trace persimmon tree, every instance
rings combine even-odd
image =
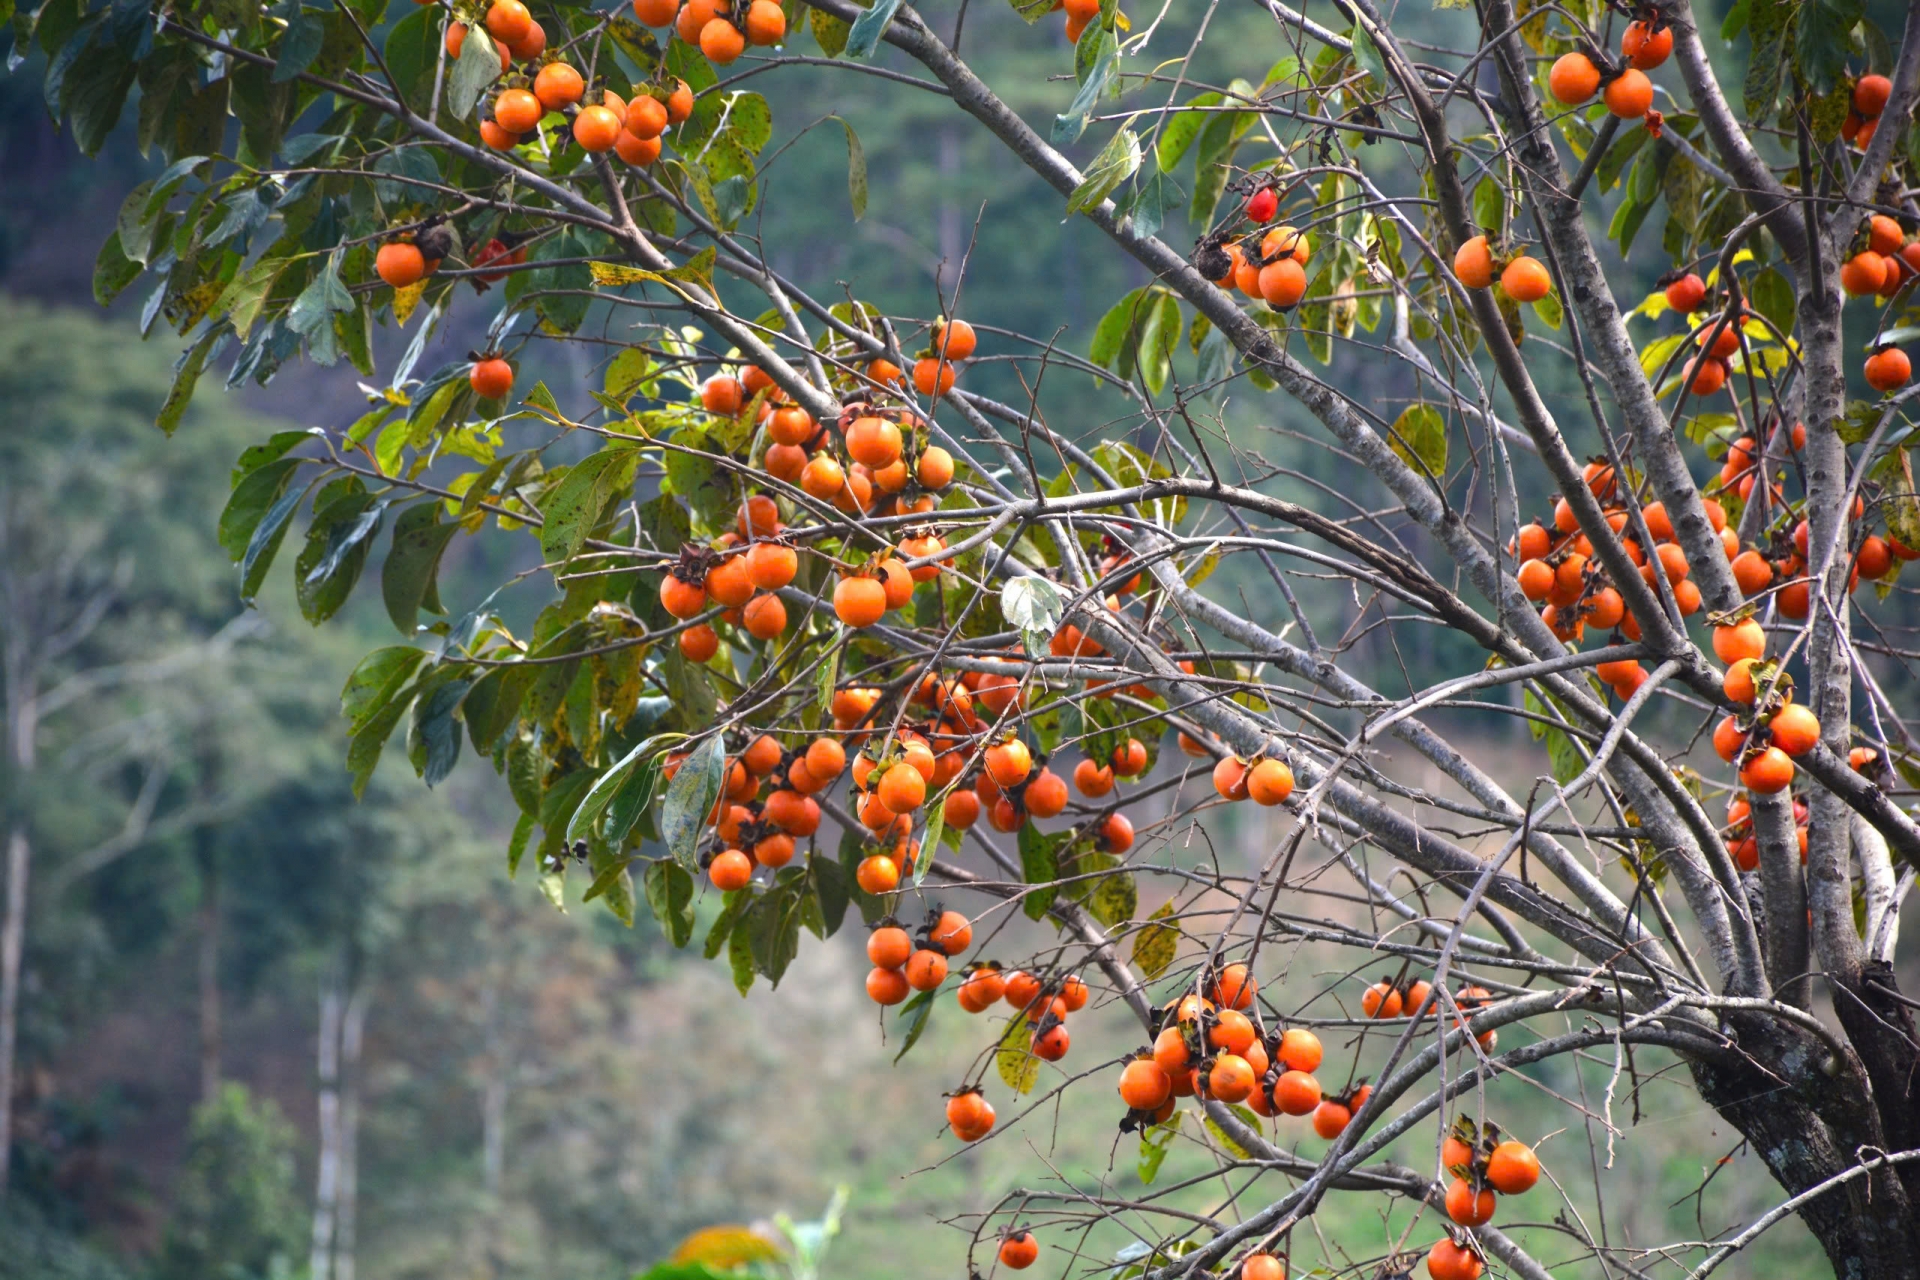
[[[970,1220],[969,1266],[1021,1268],[1120,1214],[1143,1242],[1130,1266],[1155,1279],[1205,1270],[1267,1280],[1314,1265],[1304,1225],[1330,1196],[1391,1197],[1427,1212],[1346,1273],[1548,1274],[1497,1224],[1541,1173],[1526,1136],[1500,1133],[1497,1083],[1526,1065],[1595,1052],[1631,1076],[1634,1051],[1668,1050],[1784,1189],[1778,1208],[1713,1241],[1620,1248],[1565,1215],[1554,1226],[1610,1273],[1709,1272],[1797,1212],[1844,1277],[1914,1276],[1920,1249],[1920,1045],[1893,963],[1920,827],[1898,798],[1919,778],[1895,580],[1920,543],[1909,451],[1916,99],[1920,30],[1883,31],[1851,0],[1745,0],[1715,27],[1684,4],[1444,2],[1413,38],[1370,1],[1256,4],[1262,39],[1210,46],[1218,5],[1183,14],[1072,0],[1055,120],[1037,130],[957,53],[964,16],[843,0],[635,0],[631,10],[460,0],[388,15],[382,0],[95,7],[54,0],[14,21],[49,54],[48,100],[96,148],[138,85],[138,137],[171,163],[130,197],[97,265],[101,298],[156,275],[145,318],[187,338],[166,428],[209,368],[263,383],[289,359],[351,364],[373,394],[359,420],[274,436],[240,458],[219,534],[251,599],[305,510],[293,586],[316,624],[340,610],[371,560],[401,642],[368,655],[345,687],[352,772],[363,783],[394,734],[430,784],[470,745],[502,774],[522,812],[508,863],[694,945],[696,895],[723,895],[703,944],[745,991],[860,911],[886,1021],[910,1050],[933,1015],[1009,1004],[945,1105],[959,1141],[993,1141],[998,1104],[1027,1106],[1080,1019],[1133,1017],[1150,1051],[1052,1081],[1070,1106],[1118,1108],[1152,1157],[1196,1110],[1212,1127],[1230,1212],[1033,1191]],[[761,252],[762,194],[785,128],[747,78],[855,72],[944,96],[1146,275],[1088,334],[1022,334],[967,319],[965,263],[912,315],[808,293]],[[538,563],[450,610],[436,589],[440,557],[461,536],[537,543]],[[1350,478],[1330,487],[1263,459],[1235,423],[1285,407]],[[1196,820],[1241,802],[1285,812],[1246,867],[1190,854]],[[1374,645],[1458,664],[1410,689],[1373,688],[1357,655]],[[1523,721],[1538,765],[1518,780],[1479,752],[1473,716]],[[491,311],[486,350],[429,373],[420,354],[437,325]],[[1016,970],[970,961],[1017,911],[1058,931]],[[1126,416],[1062,429],[1037,389],[1094,381]],[[542,345],[574,341],[600,362],[589,387],[528,385]],[[1348,982],[1280,980],[1304,945],[1350,951]],[[1024,401],[980,393],[968,366],[989,353],[1019,373]],[[1276,605],[1262,616],[1211,577],[1223,562]],[[1652,296],[1616,286],[1628,255],[1667,274]],[[855,214],[866,197],[857,121],[846,121]],[[1417,1169],[1382,1158],[1404,1134],[1432,1139]],[[509,627],[503,600],[545,591],[531,626]],[[1157,237],[1184,214],[1198,235],[1186,253]]]

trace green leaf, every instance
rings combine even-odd
[[[809,29],[822,52],[829,58],[838,57],[845,49],[851,25],[822,9],[809,6],[808,11]]]
[[[482,96],[501,75],[500,54],[482,24],[472,23],[469,27],[458,59],[448,75],[447,104],[449,110],[456,119],[465,119],[470,116]]]
[[[143,273],[143,267],[124,253],[118,232],[105,238],[97,255],[92,281],[93,296],[98,306],[107,306],[136,279]]]
[[[845,131],[848,150],[848,183],[850,199],[854,220],[859,221],[866,211],[868,202],[868,178],[866,161],[863,147],[857,133],[851,123],[836,116]],[[813,10],[816,15],[821,11]]]
[[[641,454],[634,445],[610,444],[575,464],[544,499],[542,514],[544,522],[540,533],[543,551],[549,560],[565,560],[575,555],[593,527],[598,524],[608,503],[629,488]]]
[[[410,731],[409,752],[418,773],[428,787],[435,786],[449,774],[458,759],[462,737],[455,713],[470,685],[468,680],[448,679],[434,687],[427,695],[415,700]]]
[[[1142,1183],[1150,1185],[1158,1173],[1178,1134],[1182,1119],[1181,1113],[1177,1111],[1166,1120],[1141,1131],[1137,1171]]]
[[[728,953],[731,972],[735,987],[741,996],[745,997],[751,988],[755,973],[751,917],[753,913],[751,906],[735,924],[728,938]]]
[[[1448,452],[1448,441],[1445,416],[1440,410],[1430,404],[1414,403],[1403,410],[1393,425],[1390,443],[1393,452],[1411,467],[1422,469],[1437,481],[1444,482]]]
[[[1864,15],[1863,0],[1800,0],[1795,38],[1794,60],[1799,71],[1818,92],[1824,93],[1835,87],[1846,74],[1852,46],[1851,33]]]
[[[189,404],[201,372],[216,346],[224,339],[224,332],[217,327],[210,329],[183,354],[175,366],[173,380],[166,398],[156,418],[156,424],[164,434],[170,436],[177,428]]]
[[[461,525],[441,520],[442,502],[437,498],[407,508],[395,522],[391,547],[382,571],[382,595],[390,618],[402,635],[413,635],[419,610],[423,605],[434,614],[444,613],[438,599],[435,579],[444,549]]]
[[[1156,979],[1170,967],[1175,958],[1181,933],[1178,924],[1173,921],[1174,908],[1171,900],[1154,911],[1134,936],[1131,953],[1132,963],[1148,981]]]
[[[1362,23],[1356,22],[1351,29],[1350,36],[1353,56],[1357,65],[1374,80],[1379,90],[1385,90],[1390,84],[1382,56]]]
[[[345,602],[359,576],[384,515],[385,505],[375,501],[371,494],[350,489],[328,501],[316,500],[316,509],[306,542],[295,564],[296,598],[304,617],[316,625],[330,618]]]
[[[1140,330],[1135,359],[1137,369],[1142,381],[1151,393],[1158,395],[1164,390],[1171,368],[1171,357],[1178,344],[1182,325],[1179,303],[1169,293],[1157,293],[1147,309]]]
[[[1086,904],[1091,915],[1110,930],[1131,919],[1138,909],[1138,891],[1132,872],[1120,871],[1097,880]]]
[[[1123,355],[1129,348],[1128,338],[1137,325],[1139,317],[1150,294],[1148,286],[1128,292],[1105,313],[1097,326],[1089,351],[1089,359],[1101,367],[1116,371]]]
[[[1185,106],[1166,117],[1162,125],[1156,147],[1157,166],[1164,173],[1171,173],[1208,123],[1215,118],[1213,114],[1196,109],[1221,105],[1224,101],[1223,95],[1215,90],[1194,96]]]
[[[341,707],[351,732],[356,733],[367,725],[389,705],[429,655],[424,650],[403,644],[376,649],[358,664],[350,675],[340,695]]]
[[[698,845],[701,834],[720,794],[725,772],[724,746],[720,735],[716,733],[706,738],[682,763],[667,787],[661,822],[662,839],[675,859],[691,873],[698,870]]]
[[[905,1028],[905,1038],[894,1060],[896,1064],[914,1047],[927,1026],[938,989],[919,992],[899,1008],[895,1018],[896,1026]]]
[[[1041,1060],[1031,1052],[1032,1031],[1024,1012],[1016,1012],[1009,1020],[1000,1040],[995,1055],[996,1069],[1001,1079],[1017,1094],[1028,1094],[1037,1082]]]
[[[694,880],[686,869],[672,860],[662,859],[649,864],[642,878],[643,890],[650,908],[676,948],[684,948],[691,940],[695,921],[692,907]]]
[[[1142,157],[1138,137],[1131,128],[1122,128],[1093,160],[1079,184],[1068,197],[1066,212],[1070,215],[1095,210],[1123,182],[1139,168]]]
[[[1076,72],[1080,80],[1079,87],[1065,114],[1056,116],[1050,139],[1055,146],[1069,145],[1079,140],[1086,128],[1089,115],[1113,84],[1118,71],[1120,50],[1116,36],[1102,24],[1095,23],[1082,33],[1076,47]]]
[[[945,830],[943,801],[941,796],[936,796],[927,806],[927,815],[925,829],[921,838],[921,846],[911,871],[911,886],[916,889],[920,886],[936,855],[937,849]]]
[[[1237,1159],[1250,1159],[1250,1153],[1229,1136],[1226,1130],[1210,1116],[1204,1116],[1205,1127],[1218,1143]],[[1259,1132],[1261,1126],[1259,1118],[1248,1108],[1237,1104],[1228,1108],[1240,1121],[1255,1132]]]
[[[1030,651],[1039,652],[1059,626],[1064,606],[1064,599],[1059,588],[1049,580],[1037,577],[1011,578],[1000,591],[999,599],[1001,612],[1008,624],[1022,631]]]
[[[1038,920],[1044,917],[1057,895],[1057,887],[1051,884],[1059,875],[1057,856],[1061,836],[1041,832],[1030,820],[1020,828],[1017,840],[1021,860],[1023,881],[1029,885],[1045,886],[1026,893],[1023,903],[1025,914],[1031,919]]]
[[[369,714],[363,724],[352,733],[348,746],[347,763],[355,798],[361,797],[388,740],[413,698],[413,691],[410,687],[404,696],[396,696]]]
[[[1053,0],[1008,0],[1012,8],[1029,25],[1036,23],[1052,11],[1054,7]]]
[[[871,57],[880,42],[887,27],[899,6],[900,0],[877,0],[852,23],[844,49],[845,56],[851,59],[865,60]]]
[[[566,833],[569,842],[587,838],[615,851],[621,848],[641,812],[650,801],[659,776],[657,769],[646,769],[663,748],[663,735],[654,735],[641,742],[598,777],[575,810]]]
[[[286,19],[288,24],[277,50],[272,80],[277,83],[291,80],[309,68],[321,51],[326,32],[326,24],[318,12],[306,9],[295,0],[288,0],[275,8],[276,15]]]
[[[493,669],[479,679],[469,691],[462,708],[470,740],[477,754],[491,755],[501,739],[519,718],[522,702],[537,673],[544,669],[544,664],[515,663]]]
[[[256,530],[269,510],[281,496],[301,461],[297,459],[283,458],[270,461],[248,472],[235,486],[218,520],[217,531],[218,541],[236,564],[247,552]]]
[[[1772,266],[1756,273],[1749,284],[1748,297],[1756,311],[1770,321],[1783,333],[1791,333],[1795,322],[1797,306],[1797,299],[1793,286],[1779,270]]]

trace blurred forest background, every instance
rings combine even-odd
[[[1124,1195],[1141,1176],[1104,1079],[957,1155],[939,1104],[991,1032],[944,1004],[928,1035],[898,1067],[863,994],[859,929],[807,947],[778,990],[739,998],[719,968],[675,952],[648,919],[626,930],[600,910],[553,911],[530,881],[503,874],[512,805],[484,763],[468,759],[431,795],[395,750],[361,803],[349,792],[337,691],[359,655],[395,639],[377,604],[363,598],[324,631],[304,625],[280,573],[254,613],[243,611],[213,527],[238,450],[282,426],[342,426],[362,404],[350,371],[288,367],[268,386],[220,391],[213,377],[171,441],[152,429],[178,343],[142,340],[139,290],[105,313],[89,297],[93,258],[127,191],[156,170],[124,130],[90,163],[48,124],[35,52],[0,83],[0,576],[10,700],[39,699],[35,768],[7,770],[5,802],[27,816],[35,842],[11,1190],[0,1206],[0,1276],[8,1280],[247,1280],[327,1269],[342,1280],[610,1278],[638,1271],[704,1224],[817,1214],[841,1182],[852,1196],[828,1273],[856,1280],[964,1277],[965,1235],[928,1225],[1050,1176]],[[889,310],[929,316],[969,261],[958,310],[979,326],[1023,331],[1081,351],[1104,308],[1143,278],[941,98],[845,71],[754,77],[783,132],[835,111],[860,128],[873,188],[867,217],[850,219],[843,134],[833,124],[807,133],[773,168],[765,251],[776,266],[830,297],[841,281]],[[1640,1054],[1636,1092],[1612,1099],[1618,1149],[1560,1098],[1599,1104],[1615,1062],[1561,1060],[1495,1088],[1501,1122],[1536,1141],[1589,1229],[1621,1244],[1712,1234],[1774,1202],[1778,1193],[1667,1061]],[[1003,4],[971,8],[965,51],[1031,120],[1045,121],[1066,102],[1071,55],[1055,19],[1029,29]],[[1237,390],[1225,416],[1236,445],[1292,472],[1287,495],[1347,515],[1371,497],[1280,400]],[[1358,640],[1381,686],[1419,686],[1473,658],[1442,634],[1410,654],[1371,634]],[[1409,1218],[1336,1197],[1314,1228],[1354,1258],[1380,1254]],[[1131,428],[1084,380],[1054,373],[1039,398],[1055,424],[1094,434]],[[1140,1039],[1119,1007],[1076,1028],[1079,1067],[1112,1059]],[[442,588],[456,612],[502,569],[462,540],[450,552]],[[1181,856],[1257,863],[1275,832],[1216,828]],[[1216,14],[1210,49],[1275,48],[1268,21],[1249,6]],[[1767,1239],[1766,1274],[1816,1273],[1817,1251],[1791,1221]],[[460,356],[494,315],[498,297],[476,298],[422,367]],[[1298,586],[1330,641],[1353,608],[1342,586],[1305,577]],[[536,370],[567,402],[598,377],[593,347]],[[1515,778],[1545,771],[1530,744],[1489,723],[1489,749]],[[1116,1229],[1080,1256],[1042,1254],[1051,1273],[1101,1271],[1127,1239]],[[1275,628],[1278,605],[1227,564],[1217,589]],[[1306,949],[1284,960],[1302,995],[1347,978]],[[1540,1193],[1533,1242],[1548,1261],[1577,1251],[1554,1235],[1554,1197]],[[1192,1124],[1160,1178],[1199,1168],[1209,1138]],[[1012,368],[987,360],[976,386],[1025,402]],[[1374,368],[1378,409],[1390,419],[1411,390]],[[1653,233],[1622,280],[1659,275]],[[1229,68],[1215,52],[1207,72],[1259,79],[1271,58]],[[1014,928],[996,946],[1011,958],[1045,942]],[[1343,348],[1330,377],[1354,377],[1366,351]]]

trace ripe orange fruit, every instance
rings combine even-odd
[[[946,826],[958,830],[970,829],[978,820],[981,813],[981,800],[973,790],[957,789],[949,793],[943,804],[943,818]]]
[[[972,326],[962,319],[940,320],[933,326],[930,344],[936,354],[949,361],[959,361],[969,359],[976,348],[977,338]]]
[[[714,856],[708,867],[709,878],[715,887],[724,891],[733,891],[743,888],[751,879],[753,864],[744,853],[736,849],[728,849]]]
[[[1340,1102],[1331,1099],[1322,1101],[1313,1114],[1313,1124],[1315,1131],[1320,1137],[1330,1140],[1338,1137],[1351,1122],[1352,1112],[1348,1107]]]
[[[1026,810],[1032,816],[1038,818],[1051,818],[1063,811],[1069,798],[1066,782],[1048,769],[1043,769],[1029,781],[1024,797]]]
[[[1281,1036],[1277,1056],[1282,1066],[1287,1070],[1310,1073],[1320,1065],[1323,1057],[1323,1048],[1317,1036],[1312,1032],[1303,1028],[1290,1028]]]
[[[890,892],[899,885],[899,868],[892,858],[885,855],[872,855],[862,860],[856,869],[856,881],[864,892],[876,896]]]
[[[930,445],[923,451],[916,465],[916,479],[924,489],[943,489],[952,482],[955,472],[955,462],[949,451],[939,445]]]
[[[1224,1102],[1235,1103],[1243,1101],[1253,1093],[1256,1079],[1250,1066],[1244,1058],[1232,1053],[1221,1053],[1216,1058],[1207,1079],[1207,1085],[1210,1095]]]
[[[690,86],[684,80],[675,79],[674,88],[666,100],[669,122],[675,124],[683,122],[691,116],[695,103],[695,96]]]
[[[1552,96],[1565,105],[1578,105],[1587,101],[1599,90],[1600,72],[1587,55],[1576,51],[1561,56],[1553,65],[1549,74],[1549,89]]]
[[[633,0],[633,8],[636,19],[644,25],[650,27],[661,27],[672,23],[679,10],[678,0]]]
[[[1517,1141],[1504,1141],[1496,1146],[1488,1159],[1487,1180],[1492,1187],[1503,1195],[1518,1195],[1530,1190],[1538,1181],[1541,1171],[1540,1162],[1531,1148]]]
[[[1278,1259],[1269,1254],[1263,1252],[1250,1254],[1242,1260],[1240,1268],[1240,1280],[1286,1280],[1285,1269]]]
[[[996,968],[980,968],[973,971],[964,979],[957,992],[959,1003],[970,1012],[979,1013],[1003,998],[1005,982],[1003,977]]]
[[[1870,296],[1878,293],[1884,285],[1886,272],[1886,261],[1881,255],[1871,250],[1866,250],[1848,259],[1841,267],[1840,280],[1843,290],[1852,296]]]
[[[866,937],[866,959],[874,961],[875,969],[904,969],[909,956],[914,955],[914,940],[898,925],[883,925]]]
[[[1257,762],[1247,773],[1245,781],[1247,794],[1260,806],[1274,806],[1283,803],[1294,789],[1295,779],[1286,762],[1268,757]]]
[[[1716,752],[1722,760],[1730,763],[1735,760],[1746,740],[1747,734],[1739,728],[1737,718],[1729,714],[1716,726],[1713,736],[1713,744]]]
[[[1643,71],[1630,66],[1608,85],[1604,94],[1604,101],[1611,114],[1621,119],[1638,119],[1646,116],[1653,102],[1653,86]]]
[[[855,461],[874,468],[884,468],[899,459],[902,448],[902,437],[899,429],[894,423],[882,418],[869,416],[858,418],[846,429],[847,452]]]
[[[1223,757],[1216,763],[1212,772],[1212,781],[1217,793],[1223,798],[1232,801],[1244,800],[1249,794],[1246,780],[1247,766],[1236,757],[1229,755]]]
[[[1403,1013],[1404,1007],[1402,993],[1389,983],[1382,981],[1368,987],[1362,997],[1362,1007],[1368,1018],[1397,1018]]]
[[[985,1135],[994,1126],[995,1114],[991,1105],[977,1089],[965,1089],[950,1098],[946,1106],[946,1117],[955,1135],[965,1141],[973,1141]]]
[[[1209,995],[1216,1005],[1227,1010],[1238,1011],[1250,1008],[1258,989],[1258,983],[1251,975],[1245,964],[1235,963],[1223,967],[1214,980]]]
[[[530,12],[520,0],[494,0],[485,16],[485,25],[490,35],[500,41],[511,42],[524,37],[533,21]]]
[[[897,969],[875,968],[869,972],[866,981],[866,991],[872,1001],[883,1006],[897,1005],[907,998],[910,988],[904,973]]]
[[[1304,295],[1307,285],[1306,271],[1293,257],[1284,257],[1271,262],[1260,268],[1258,275],[1258,287],[1262,298],[1275,309],[1286,310],[1296,305]]]
[[[1889,392],[1904,386],[1911,376],[1911,364],[1907,355],[1897,348],[1888,347],[1875,353],[1866,360],[1864,367],[1864,378],[1872,388],[1883,392]]]
[[[755,46],[768,46],[781,44],[786,34],[786,20],[781,6],[773,0],[753,0],[746,12],[746,39]]]
[[[1758,551],[1746,550],[1737,555],[1730,566],[1736,581],[1743,593],[1750,595],[1760,592],[1773,583],[1774,573],[1771,564]]]
[[[1443,1237],[1432,1245],[1426,1260],[1426,1266],[1431,1280],[1477,1280],[1484,1268],[1484,1263],[1472,1250],[1455,1244],[1450,1238]]]
[[[1038,1242],[1031,1233],[1023,1229],[1009,1233],[1002,1241],[999,1250],[999,1262],[1013,1270],[1022,1270],[1030,1266],[1038,1258]]]
[[[972,943],[972,929],[969,920],[961,913],[949,910],[941,913],[930,933],[930,944],[946,956],[955,956],[966,950]]]
[[[1905,243],[1905,234],[1898,220],[1883,214],[1873,214],[1869,220],[1870,249],[1875,253],[1890,257],[1899,254]]]
[[[702,53],[712,62],[718,65],[727,65],[736,60],[744,50],[746,42],[741,31],[725,18],[714,17],[700,29],[698,40]]]
[[[659,158],[662,148],[660,138],[641,138],[623,129],[614,142],[615,153],[625,163],[640,167],[651,165]],[[777,476],[781,473],[773,470],[772,451],[769,450],[769,470]],[[794,467],[794,475],[798,475],[798,468]],[[804,453],[800,459],[804,463]]]
[[[654,139],[663,133],[668,123],[667,106],[658,99],[643,93],[637,96],[629,103],[624,123],[625,132],[639,139]]]
[[[770,593],[754,596],[744,608],[743,621],[746,629],[754,638],[764,641],[769,641],[779,636],[785,631],[788,619],[784,602],[776,595]]]
[[[1530,559],[1521,564],[1517,573],[1517,580],[1524,596],[1530,600],[1537,601],[1545,599],[1552,590],[1556,581],[1555,570],[1542,559]]]
[[[1723,680],[1723,691],[1729,699],[1738,703],[1751,704],[1758,693],[1752,668],[1756,660],[1744,657],[1731,663]]]
[[[579,101],[585,90],[585,83],[580,73],[566,62],[549,62],[538,71],[533,83],[533,94],[547,110],[556,112]]]
[[[905,975],[909,986],[918,991],[928,991],[938,988],[944,981],[948,972],[947,958],[939,952],[931,949],[922,949],[913,953],[905,967]]]
[[[1663,64],[1670,55],[1673,43],[1672,29],[1663,25],[1656,28],[1645,20],[1635,20],[1627,25],[1622,37],[1621,52],[1635,68],[1644,71],[1654,69]]]
[[[1707,295],[1707,286],[1697,274],[1689,272],[1670,283],[1665,290],[1665,296],[1670,306],[1682,313],[1690,313],[1698,308],[1705,302]]]
[[[1773,744],[1792,758],[1811,752],[1818,744],[1822,728],[1817,717],[1806,705],[1790,703],[1774,713],[1768,725]]]
[[[537,57],[545,50],[547,41],[545,31],[537,21],[531,21],[525,34],[517,40],[508,42],[507,47],[514,60],[527,61]]]
[[[1891,93],[1891,80],[1884,75],[1870,74],[1859,78],[1854,87],[1852,101],[1855,110],[1865,117],[1872,118],[1877,117],[1883,112]]]
[[[682,619],[692,618],[706,608],[707,595],[704,586],[687,582],[671,573],[661,580],[660,597],[662,605],[670,615]]]
[[[865,577],[849,577],[841,580],[835,587],[833,598],[836,615],[843,624],[856,628],[871,626],[881,618],[887,607],[885,588],[876,579]]]
[[[1683,375],[1689,390],[1695,397],[1706,397],[1717,393],[1726,385],[1730,370],[1725,362],[1707,355],[1699,355],[1688,362]]]
[[[765,591],[774,591],[791,583],[797,572],[797,555],[793,548],[775,542],[761,541],[753,544],[744,558],[745,571],[752,585]]]
[[[1123,1070],[1118,1085],[1119,1095],[1129,1108],[1140,1111],[1151,1111],[1159,1107],[1172,1096],[1172,1082],[1167,1072],[1152,1058],[1132,1060]]]
[[[407,287],[428,275],[425,258],[420,249],[412,243],[396,241],[382,245],[376,255],[376,272],[385,283],[397,289]]]
[[[1322,1100],[1321,1088],[1316,1078],[1309,1073],[1296,1070],[1287,1070],[1280,1076],[1273,1089],[1273,1101],[1278,1110],[1288,1116],[1304,1116],[1316,1110]]]
[[[1117,812],[1108,815],[1097,830],[1101,848],[1106,852],[1115,854],[1127,852],[1133,845],[1136,838],[1132,822],[1123,814]]]
[[[1009,739],[987,748],[984,754],[984,764],[986,772],[998,786],[1009,788],[1024,782],[1032,771],[1031,755],[1024,743],[1018,739]]]
[[[819,828],[822,818],[820,806],[809,797],[794,790],[775,790],[767,799],[763,814],[764,818],[794,837],[804,837],[814,834]]]
[[[1454,258],[1454,272],[1463,285],[1472,289],[1482,289],[1490,287],[1494,278],[1494,264],[1487,235],[1475,235],[1461,245]]]
[[[492,357],[477,362],[472,366],[469,376],[470,385],[476,394],[487,399],[500,399],[508,395],[512,387],[514,376],[513,370],[506,360],[498,357]]]
[[[1511,298],[1518,302],[1526,303],[1537,302],[1551,292],[1551,278],[1545,266],[1531,256],[1521,255],[1510,261],[1501,276],[1502,286]]]
[[[1046,1031],[1035,1036],[1031,1047],[1035,1056],[1047,1061],[1057,1061],[1065,1055],[1070,1046],[1070,1037],[1064,1025],[1057,1024]]]
[[[1752,791],[1763,794],[1776,794],[1791,785],[1795,770],[1792,760],[1779,746],[1770,746],[1752,757],[1739,773],[1741,783]]]
[[[1760,623],[1751,617],[1740,622],[1715,628],[1712,640],[1713,650],[1722,662],[1730,664],[1744,658],[1757,659],[1763,656],[1766,648],[1766,635]]]
[[[677,643],[682,656],[692,663],[703,663],[712,658],[717,651],[719,643],[718,635],[711,626],[701,622],[680,633]]]
[[[1468,1227],[1477,1227],[1491,1221],[1495,1213],[1496,1201],[1492,1190],[1483,1188],[1476,1194],[1468,1181],[1455,1178],[1445,1194],[1445,1206],[1448,1216],[1457,1224]]]
[[[479,129],[483,142],[493,150],[509,150],[520,143],[520,135],[510,132],[495,120],[487,119],[480,122]],[[498,280],[502,275],[481,278],[491,280]]]
[[[583,108],[576,114],[572,128],[573,136],[583,149],[591,153],[599,153],[613,149],[622,132],[621,118],[605,105],[594,105]]]
[[[916,390],[923,396],[945,396],[952,388],[955,381],[955,369],[951,363],[929,357],[916,360],[913,370],[913,382]]]
[[[924,804],[927,781],[919,770],[905,762],[891,767],[882,775],[876,792],[882,804],[895,814],[907,814]]]

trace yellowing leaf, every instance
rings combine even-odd
[[[677,1263],[697,1263],[723,1270],[745,1267],[755,1262],[778,1260],[784,1257],[784,1252],[778,1245],[743,1225],[723,1224],[700,1229],[687,1237],[675,1248],[670,1260]]]
[[[412,284],[395,290],[392,305],[396,325],[404,326],[417,307],[427,287],[427,282],[423,279]]]

